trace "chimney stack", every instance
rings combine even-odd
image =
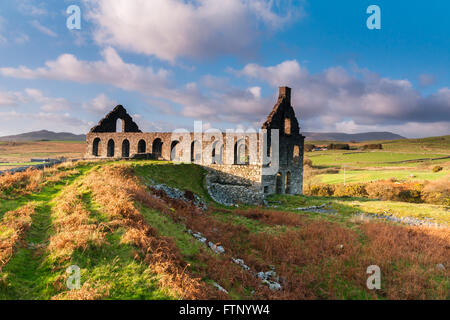
[[[285,97],[288,101],[290,104],[291,98],[291,88],[290,88],[286,86],[282,86],[284,87],[279,87],[279,96],[280,98]]]

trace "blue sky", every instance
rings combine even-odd
[[[279,0],[94,0],[74,1],[2,0],[0,7],[0,136],[42,129],[85,133],[117,104],[124,104],[144,131],[162,130],[169,131],[180,127],[191,128],[194,120],[202,120],[205,128],[259,127],[275,103],[278,86],[289,85],[293,90],[293,105],[303,131],[335,131],[344,132],[389,131],[412,137],[450,134],[450,18],[450,2],[441,0],[415,1],[349,0],[345,1]],[[74,4],[81,8],[81,30],[70,30],[66,27],[67,7]],[[366,25],[368,5],[377,4],[381,10],[381,30],[369,30]]]

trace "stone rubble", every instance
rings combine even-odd
[[[448,227],[444,225],[434,222],[433,223],[434,218],[427,217],[420,219],[415,218],[411,217],[399,217],[395,216],[388,211],[386,211],[382,214],[378,214],[363,212],[357,213],[352,216],[358,218],[380,219],[389,221],[394,222],[401,223],[412,226],[418,226],[441,227]],[[294,210],[315,212],[318,213],[336,216],[338,213],[332,210],[325,209],[327,203],[319,206],[302,207],[296,208]],[[274,208],[278,206],[270,206]]]
[[[225,293],[228,294],[228,293],[229,292],[217,283],[215,282],[213,283],[214,287],[215,287],[220,291]]]
[[[169,197],[176,200],[180,200],[188,202],[192,202],[195,206],[203,210],[207,210],[207,205],[200,197],[193,193],[189,191],[182,191],[176,188],[173,188],[163,184],[156,184],[152,182],[148,185],[148,186],[154,189],[162,191]],[[186,196],[189,192],[190,198],[186,197]]]
[[[225,252],[225,249],[221,246],[216,245],[210,241],[209,241],[199,232],[193,232],[193,231],[189,229],[187,232],[190,234],[200,242],[206,245],[217,254],[221,254]]]

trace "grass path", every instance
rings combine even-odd
[[[13,200],[2,202],[2,209],[18,207],[27,202],[35,201],[37,203],[36,212],[32,217],[32,224],[25,237],[24,246],[17,249],[13,257],[5,267],[3,271],[3,277],[7,276],[0,287],[0,299],[48,299],[51,295],[51,286],[47,287],[48,281],[46,281],[50,271],[50,266],[45,261],[46,256],[45,252],[52,229],[51,212],[53,206],[52,201],[66,185],[71,185],[78,178],[89,170],[92,166],[80,166],[78,174],[68,177],[53,185],[45,187],[40,193],[21,198],[20,200]]]

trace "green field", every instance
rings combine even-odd
[[[369,182],[379,180],[388,180],[394,178],[400,181],[430,181],[440,179],[450,174],[450,170],[444,170],[437,172],[433,172],[429,170],[423,171],[419,169],[387,170],[347,170],[341,169],[338,174],[322,174],[317,176],[319,181],[322,183],[331,184],[359,182]]]
[[[382,143],[383,149],[367,151],[353,150],[331,150],[305,153],[305,158],[311,159],[314,173],[312,178],[315,183],[338,184],[342,183],[365,182],[394,179],[401,181],[431,181],[443,178],[450,174],[450,136],[419,139],[410,139],[390,141],[372,141],[349,145],[355,149],[365,144],[374,143]],[[320,169],[335,168],[337,173],[320,172]],[[444,170],[433,172],[434,166],[442,166]]]
[[[275,195],[268,197],[272,207],[265,208],[254,206],[226,207],[214,203],[208,195],[204,184],[206,171],[198,165],[150,161],[121,161],[117,162],[87,162],[59,168],[43,180],[45,187],[33,186],[34,193],[21,196],[26,184],[3,190],[0,206],[0,241],[6,241],[17,232],[21,232],[21,241],[17,241],[12,256],[0,270],[0,299],[150,299],[211,298],[217,295],[225,299],[264,299],[268,298],[293,299],[381,299],[404,298],[427,299],[450,299],[445,293],[450,287],[447,275],[434,268],[435,263],[446,263],[442,256],[444,228],[439,233],[422,230],[410,235],[410,229],[395,223],[363,222],[353,216],[362,212],[377,214],[390,214],[400,217],[431,218],[433,222],[446,224],[450,222],[446,207],[426,204],[421,205],[353,198],[339,198]],[[192,208],[165,198],[153,198],[143,184],[151,185],[161,183],[183,190],[190,190],[203,199],[209,208],[206,212],[193,214]],[[253,271],[264,271],[270,264],[283,278],[281,291],[271,291],[232,262],[232,257],[242,258]],[[380,291],[369,291],[365,285],[367,266],[374,258],[383,270],[384,288]],[[10,213],[33,202],[36,207],[27,228],[15,229]],[[81,267],[81,290],[68,290],[64,283],[68,276],[65,271],[70,264]],[[214,243],[224,246],[225,253],[217,254],[189,234],[188,229],[200,232]],[[151,250],[152,243],[164,242],[162,253],[173,253],[161,265],[157,247]],[[418,284],[405,295],[401,279],[405,274]],[[326,213],[318,213],[313,210],[300,211],[296,208],[323,205]],[[200,288],[194,292],[188,284],[179,284],[180,274]],[[44,180],[62,172],[69,173],[48,183]],[[384,241],[391,243],[379,254],[379,244]],[[213,283],[219,283],[228,293],[219,293]],[[409,237],[408,245],[404,246],[395,239]],[[426,260],[422,255],[422,245],[429,246]],[[426,270],[430,277],[422,279],[421,274]],[[149,226],[153,231],[139,232]]]

